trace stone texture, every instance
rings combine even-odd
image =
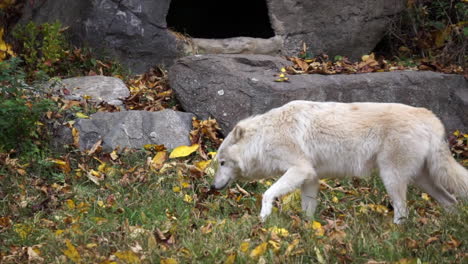
[[[280,54],[282,49],[283,41],[281,37],[273,37],[268,39],[245,37],[235,37],[237,38],[217,39],[206,39],[196,38],[192,39],[195,50],[188,49],[189,53],[210,54],[253,54],[276,55]]]
[[[169,70],[170,84],[185,110],[193,113],[202,118],[213,117],[217,119],[224,132],[228,132],[240,120],[250,115],[263,113],[272,108],[280,106],[290,101],[299,99],[317,101],[360,102],[398,102],[430,109],[440,117],[448,130],[461,129],[466,131],[468,127],[467,105],[468,101],[467,82],[462,75],[451,75],[433,72],[405,71],[361,74],[343,75],[299,75],[289,76],[291,82],[274,82],[274,74],[279,72],[280,67],[291,63],[283,59],[264,55],[201,55],[186,57],[179,60]]]
[[[75,126],[80,133],[80,150],[90,149],[99,139],[103,140],[102,146],[104,151],[110,151],[118,147],[123,148],[125,147],[137,149],[141,148],[146,144],[164,144],[167,148],[171,149],[181,145],[190,145],[189,134],[192,127],[192,120],[193,114],[173,111],[174,110],[164,110],[159,112],[137,111],[113,112],[99,112],[90,116],[90,119],[78,119]]]
[[[123,81],[115,77],[99,76],[87,76],[83,77],[77,77],[65,79],[53,84],[52,88],[64,95],[68,100],[77,100],[86,95],[91,97],[91,101],[98,103],[103,101],[115,106],[122,105],[122,99],[124,99],[130,95],[129,90]]]
[[[382,38],[392,19],[405,8],[406,0],[337,0],[333,1],[313,0],[267,0],[272,26],[276,34],[284,38],[284,55],[296,55],[302,48],[303,41],[315,55],[325,53],[331,56],[339,55],[346,56],[356,59],[364,54],[368,54]]]
[[[26,1],[21,22],[32,20],[39,23],[60,21],[65,26],[71,27],[67,30],[75,44],[89,46],[96,49],[100,54],[105,53],[116,57],[136,73],[144,72],[152,66],[160,64],[171,64],[180,53],[177,47],[177,39],[168,31],[165,18],[169,8],[170,0],[50,0],[45,1]]]
[[[305,43],[314,54],[326,53],[332,56],[339,55],[357,58],[370,52],[381,39],[394,17],[404,9],[407,0],[338,0],[334,1],[312,0],[266,0],[270,21],[276,37],[268,39],[259,39],[238,38],[220,40],[216,39],[194,39],[193,42],[202,53],[237,53],[272,54],[277,52],[279,47],[284,55],[297,55]],[[168,30],[166,18],[171,0],[49,0],[45,1],[26,1],[21,23],[31,20],[39,23],[60,21],[64,26],[69,26],[68,32],[76,45],[93,47],[100,54],[108,54],[114,56],[136,73],[144,72],[154,65],[171,65],[176,58],[184,55],[184,50],[187,46],[182,38],[178,38]],[[187,12],[195,17],[192,18],[197,20],[197,11]],[[223,12],[223,8],[220,4],[219,11],[212,12]],[[183,9],[179,14],[185,14]]]

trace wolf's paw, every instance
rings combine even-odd
[[[260,220],[263,222],[265,222],[266,218],[270,215],[272,211],[272,206],[270,205],[271,206],[267,206],[269,205],[262,207],[260,215]]]

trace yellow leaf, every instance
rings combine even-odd
[[[104,202],[100,200],[98,202],[97,200],[97,205],[100,207],[105,207]]]
[[[76,206],[74,201],[70,199],[69,199],[65,201],[66,205],[67,205],[68,209],[72,210],[76,208],[74,207]]]
[[[321,223],[317,222],[318,221],[313,221],[312,224],[312,229],[315,230],[315,235],[319,236],[323,236],[325,232],[324,228],[322,227]]]
[[[97,168],[99,172],[105,173],[107,164],[106,163],[102,163],[97,167],[99,168]]]
[[[279,75],[280,78],[284,78],[285,76],[283,73]]]
[[[280,71],[284,73],[285,71],[286,73],[286,70],[283,66]]]
[[[457,131],[453,132],[453,135],[457,136],[456,137],[460,136],[461,132],[459,130],[455,130]]]
[[[158,151],[152,160],[152,166],[153,166],[157,169],[161,168],[163,164],[166,160],[167,159],[167,155],[166,151]]]
[[[73,141],[75,146],[79,146],[79,131],[74,127],[73,126],[72,131]]]
[[[211,162],[211,160],[206,160],[208,161],[202,161],[195,163],[195,166],[202,171],[204,171],[206,168]]]
[[[63,232],[64,234],[64,230],[60,229],[59,229],[55,231],[55,235],[58,236],[60,236]]]
[[[119,157],[116,151],[115,150],[111,152],[110,155],[111,159],[115,161]]]
[[[293,192],[282,197],[281,201],[282,199],[283,210],[287,211],[289,210],[300,211],[301,209],[300,203],[301,195],[300,190],[297,190]]]
[[[208,155],[212,157],[213,159],[215,157],[217,152],[208,152]]]
[[[191,146],[180,146],[175,148],[171,153],[169,157],[169,158],[173,158],[184,157],[188,156],[194,152],[199,148],[199,144],[195,144]]]
[[[78,112],[74,115],[76,115],[76,117],[84,119],[88,119],[90,117],[80,112]]]
[[[133,251],[129,250],[125,251],[117,251],[117,252],[113,254],[118,258],[126,263],[140,263],[140,259],[139,258]]]
[[[332,200],[334,203],[338,203],[339,201],[339,200],[335,195],[332,199]]]
[[[232,254],[228,256],[225,261],[224,264],[233,264],[235,263],[236,255],[237,254]]]
[[[190,183],[185,181],[183,181],[179,184],[181,184],[182,188],[186,188],[190,187]]]
[[[79,253],[72,243],[67,238],[66,243],[67,249],[63,250],[63,252],[69,259],[75,263],[80,263],[81,261],[81,257]]]
[[[280,250],[280,246],[279,242],[273,240],[269,240],[268,243],[273,247],[273,251],[276,252],[278,252]]]
[[[193,200],[191,196],[187,194],[185,194],[184,197],[184,201],[188,203],[191,203]]]
[[[257,258],[261,256],[266,252],[268,245],[268,243],[267,242],[263,242],[250,252],[250,257],[255,258]]]
[[[176,192],[177,193],[181,191],[181,188],[179,186],[175,186],[172,188],[173,192]]]
[[[316,247],[314,247],[314,251],[315,251],[318,263],[322,263],[321,264],[325,263],[325,261],[321,253],[320,254],[320,250]]]
[[[14,231],[19,235],[21,239],[26,239],[27,237],[32,231],[33,230],[31,226],[26,224],[15,224],[14,227]]]
[[[164,258],[160,260],[160,264],[178,264],[177,260],[176,260],[172,258]]]
[[[422,193],[421,196],[423,200],[429,201],[430,199],[427,193]]]
[[[299,243],[299,239],[297,238],[295,239],[294,239],[292,243],[288,246],[285,252],[285,254],[286,256],[291,254],[292,250],[294,250],[294,249]]]
[[[240,251],[244,253],[247,252],[250,246],[250,243],[248,242],[242,242],[240,246]]]
[[[289,234],[288,230],[283,228],[280,228],[275,226],[268,229],[268,230],[273,233],[280,236],[287,237]]]

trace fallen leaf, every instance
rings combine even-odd
[[[67,249],[63,250],[64,255],[68,257],[69,259],[75,263],[80,263],[81,261],[81,257],[79,253],[72,243],[67,238],[66,243]]]
[[[76,117],[83,119],[89,119],[89,116],[86,115],[80,112],[78,112],[74,115],[76,115]]]
[[[119,157],[116,151],[117,150],[115,150],[111,152],[110,155],[111,158],[114,162]]]
[[[269,228],[268,230],[273,233],[280,236],[285,237],[287,237],[289,234],[288,230],[274,226],[274,227]]]
[[[164,163],[167,159],[167,155],[166,151],[158,151],[151,161],[151,165],[153,168],[158,170],[161,169]]]
[[[250,252],[250,257],[255,258],[257,258],[261,256],[266,252],[268,245],[268,243],[267,242],[263,242]]]
[[[244,253],[248,251],[250,246],[250,242],[245,241],[241,243],[240,246],[240,251]]]
[[[188,203],[190,203],[194,200],[193,199],[190,195],[186,194],[185,193],[184,198],[183,200]]]
[[[228,256],[225,261],[224,264],[233,264],[235,263],[236,255],[237,254],[232,254]]]
[[[14,231],[19,235],[21,239],[26,239],[28,236],[33,230],[32,226],[25,224],[15,224],[14,227]]]
[[[426,240],[425,244],[426,246],[434,242],[439,240],[438,236],[434,236],[436,237],[430,237],[430,238]]]
[[[65,201],[66,205],[67,205],[68,209],[72,210],[75,209],[76,206],[74,201],[70,199],[69,199]]]
[[[207,160],[205,161],[200,161],[196,163],[195,164],[195,165],[199,170],[204,171],[211,162],[211,160]]]
[[[285,252],[286,257],[287,256],[291,254],[291,253],[299,243],[301,241],[297,238],[295,239],[294,239],[292,243],[288,246]]]
[[[140,259],[139,258],[133,251],[129,250],[125,251],[117,251],[117,252],[113,254],[118,258],[126,263],[140,263]]]
[[[422,193],[421,196],[422,199],[428,201],[430,200],[430,198],[427,193]]]
[[[172,258],[164,258],[160,260],[160,264],[178,264],[177,260],[176,260]]]
[[[321,264],[325,263],[325,261],[320,251],[317,247],[314,246],[314,251],[315,251],[318,263],[322,263]]]
[[[311,224],[312,229],[315,230],[315,235],[319,236],[323,236],[325,232],[324,228],[323,228],[321,223],[316,221],[313,221]]]
[[[27,248],[28,260],[31,261],[36,261],[43,262],[44,260],[39,254],[40,251],[37,249],[32,248],[34,247],[29,247]]]
[[[175,158],[184,157],[188,156],[194,152],[199,148],[199,144],[195,144],[191,146],[180,146],[175,148],[171,153],[169,157],[170,158]]]

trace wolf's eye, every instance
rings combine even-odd
[[[226,161],[221,161],[220,164],[222,166],[224,166],[225,162]]]

